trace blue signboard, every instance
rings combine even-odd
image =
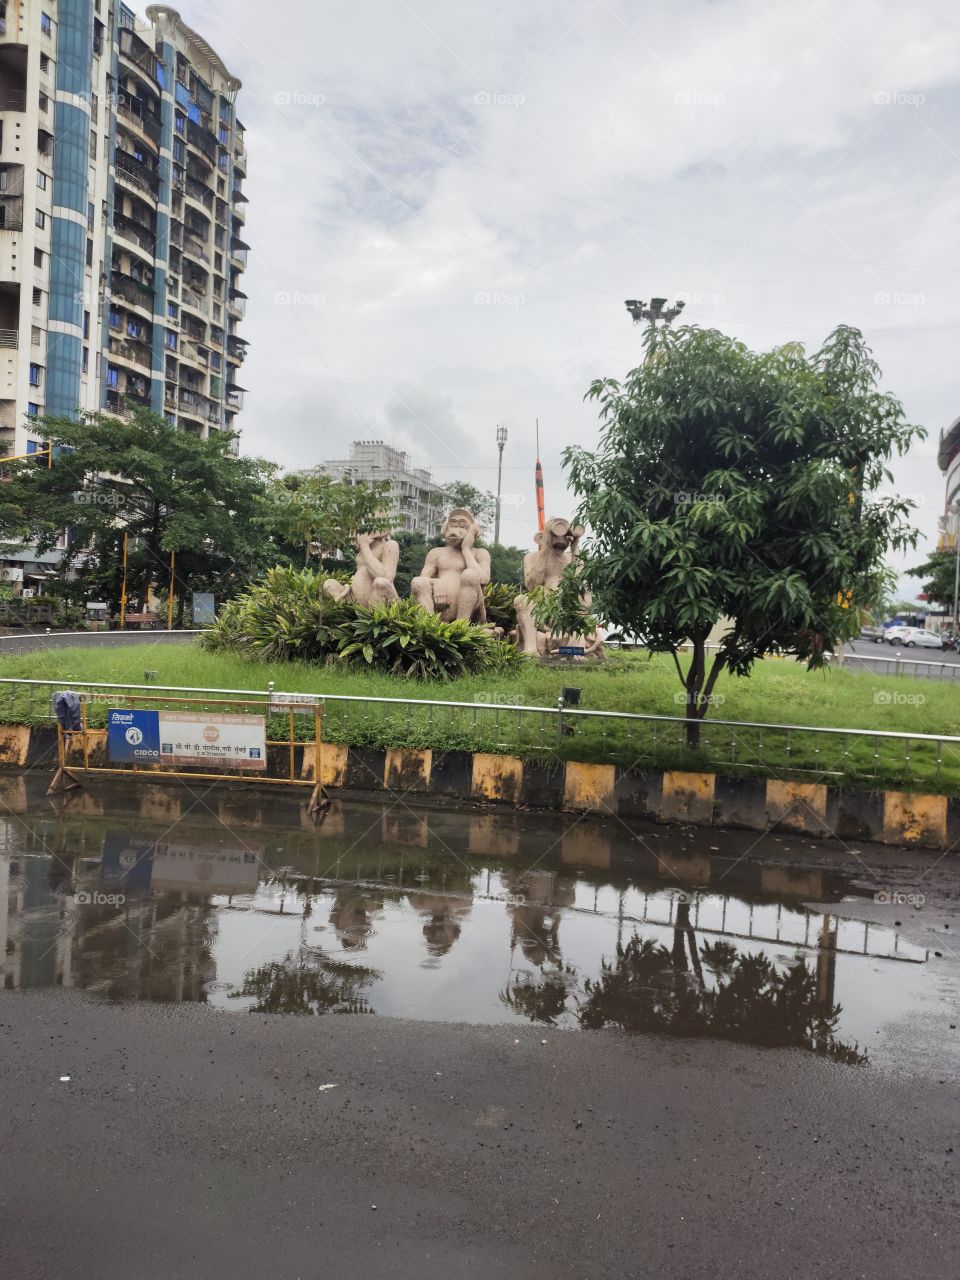
[[[111,762],[130,763],[141,763],[160,759],[160,741],[159,712],[147,710],[124,710],[110,709],[108,713],[108,754]]]
[[[124,831],[118,830],[105,833],[102,849],[100,877],[102,883],[119,884],[127,893],[144,892],[149,889],[152,875],[155,841],[145,836],[138,836]]]
[[[583,646],[560,645],[558,649],[559,656],[567,656],[582,657],[586,654]]]

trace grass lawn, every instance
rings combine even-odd
[[[363,704],[327,703],[323,730],[327,740],[378,745],[513,751],[619,763],[721,768],[727,772],[824,773],[829,781],[876,780],[960,793],[960,752],[949,745],[892,742],[863,735],[873,729],[960,737],[960,685],[837,668],[811,673],[796,663],[771,659],[758,663],[751,678],[721,677],[711,719],[844,728],[852,732],[838,737],[729,729],[706,720],[700,753],[688,751],[675,727],[570,717],[561,737],[555,717],[528,715],[510,711],[371,707]],[[123,649],[69,649],[0,658],[0,676],[50,680],[57,689],[82,680],[142,684],[146,668],[157,671],[156,684],[263,691],[271,679],[278,690],[388,698],[406,698],[554,707],[563,685],[581,688],[581,708],[671,716],[682,714],[677,674],[668,656],[613,655],[601,666],[555,669],[532,664],[514,675],[477,677],[446,684],[423,684],[377,674],[301,664],[268,664],[202,651],[197,647],[160,644]],[[10,723],[50,722],[48,691],[0,686],[0,721]],[[271,717],[271,737],[285,734],[286,717]],[[312,735],[312,720],[296,717],[297,736]],[[90,723],[102,723],[106,707],[93,707]]]

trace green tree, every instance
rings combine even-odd
[[[481,490],[466,482],[453,482],[442,489],[442,502],[444,514],[457,506],[471,511],[477,520],[481,535],[486,534],[493,525],[496,515],[496,496],[488,491]]]
[[[930,601],[952,606],[955,588],[957,558],[954,550],[936,550],[931,552],[923,563],[909,570],[909,573],[921,579],[923,592],[927,595]],[[910,605],[911,611],[917,605]]]
[[[358,532],[369,531],[391,521],[389,483],[366,484],[338,481],[322,473],[315,475],[292,474],[272,478],[265,490],[258,522],[290,559],[302,554],[304,567],[308,564],[312,550],[317,549],[323,554],[350,548]]]
[[[612,379],[594,381],[587,396],[600,405],[601,439],[596,453],[570,447],[563,457],[580,504],[577,518],[593,531],[583,570],[596,613],[624,631],[647,636],[651,649],[671,653],[685,690],[689,745],[699,745],[699,725],[721,672],[748,675],[755,660],[768,651],[792,654],[814,667],[823,664],[832,646],[858,631],[860,609],[875,600],[886,552],[914,544],[918,533],[907,524],[911,501],[877,495],[891,453],[903,453],[924,431],[907,423],[900,402],[877,387],[880,372],[858,330],[842,325],[812,357],[796,342],[760,354],[714,329],[650,327],[645,336],[646,359],[621,383]],[[729,624],[715,656],[707,658],[707,637],[722,618]],[[684,668],[678,651],[686,641],[693,645],[690,663]]]
[[[61,531],[70,530],[63,568],[73,567],[118,611],[123,577],[122,550],[124,534],[128,534],[128,600],[142,611],[154,581],[166,590],[171,552],[176,552],[176,587],[182,605],[188,591],[198,586],[235,589],[255,567],[258,536],[252,522],[272,463],[230,455],[233,434],[213,431],[206,440],[170,428],[161,416],[139,409],[126,419],[86,414],[80,421],[52,417],[39,420],[37,428],[58,449],[52,469],[27,461],[9,464],[9,481],[0,487],[0,537],[27,541],[42,553],[54,546]]]
[[[523,586],[523,560],[526,553],[522,548],[510,546],[494,545],[490,547],[491,563],[491,582],[513,585],[519,588]]]

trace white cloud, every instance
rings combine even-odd
[[[960,327],[956,44],[960,17],[952,0],[900,8],[878,0],[789,5],[757,0],[651,6],[587,0],[470,5],[442,0],[339,6],[286,0],[272,12],[247,0],[182,0],[181,9],[244,81],[238,109],[248,128],[248,339],[244,447],[298,466],[340,453],[352,437],[384,434],[445,480],[459,476],[489,487],[496,482],[495,424],[509,425],[503,487],[532,499],[505,510],[504,535],[527,546],[532,532],[533,419],[541,417],[548,507],[564,510],[559,448],[595,439],[595,413],[581,398],[592,376],[623,373],[637,357],[640,339],[623,310],[623,297],[686,293],[689,317],[763,347],[797,337],[814,346],[841,320],[864,327],[891,388],[934,436],[960,412],[953,369]],[[932,440],[895,467],[902,489],[925,497],[917,522],[933,536],[943,492]]]

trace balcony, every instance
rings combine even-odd
[[[228,356],[239,363],[242,363],[246,357],[248,343],[243,339],[231,337],[228,342]]]
[[[114,295],[123,299],[128,303],[146,310],[152,315],[154,304],[154,292],[153,288],[132,277],[114,269],[111,278],[111,290]]]
[[[205,183],[192,176],[188,175],[185,181],[185,194],[191,199],[202,205],[208,211],[212,212],[214,198],[213,193]]]
[[[121,28],[119,34],[120,55],[139,69],[147,74],[159,92],[159,82],[157,76],[157,59],[155,53],[145,41],[130,28]]]
[[[159,174],[143,162],[137,159],[133,154],[118,148],[116,152],[116,165],[118,177],[134,186],[137,190],[147,192],[155,199],[159,190]]]
[[[161,125],[159,119],[144,109],[143,103],[139,99],[133,98],[128,95],[119,100],[117,104],[117,114],[121,122],[129,127],[135,132],[147,138],[150,142],[159,147],[161,139]]]
[[[0,91],[0,111],[24,112],[26,109],[26,90],[13,90],[11,91]]]
[[[232,313],[241,318],[245,315],[247,295],[236,289],[231,289],[228,304],[228,308]]]
[[[151,361],[149,348],[132,341],[124,341],[110,335],[108,343],[108,349],[111,355],[146,368],[151,369]]]
[[[211,167],[216,167],[217,141],[214,135],[208,130],[188,119],[186,136],[188,145],[199,151],[210,163]]]
[[[191,289],[184,283],[181,288],[180,300],[182,305],[187,306],[197,311],[203,312],[205,309],[205,304],[202,295]]]
[[[188,232],[184,232],[182,249],[183,253],[205,263],[210,264],[210,258],[200,239]]]
[[[231,248],[230,252],[231,260],[242,270],[246,269],[248,262],[249,245],[234,236],[231,241]]]
[[[115,213],[114,226],[116,234],[127,240],[137,244],[140,248],[146,251],[150,258],[155,257],[156,241],[156,233],[148,226],[135,220],[127,215],[120,213]]]

